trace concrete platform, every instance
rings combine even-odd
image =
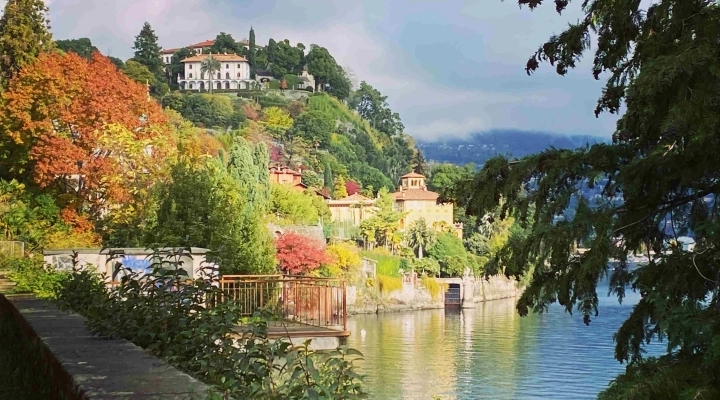
[[[295,345],[301,344],[308,339],[311,340],[310,349],[315,350],[333,350],[345,343],[346,339],[350,334],[350,331],[344,330],[342,326],[334,327],[319,327],[296,322],[272,322],[268,327],[268,338],[276,340],[286,340],[290,341]],[[246,331],[243,326],[238,326],[237,331],[240,334]]]

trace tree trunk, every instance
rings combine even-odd
[[[422,244],[420,244],[418,250],[418,258],[421,259],[423,258],[423,249]]]

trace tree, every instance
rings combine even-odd
[[[345,187],[345,179],[341,176],[337,176],[334,181],[333,198],[340,199],[348,196],[348,193]]]
[[[324,164],[324,170],[323,175],[324,183],[324,187],[330,189],[328,190],[332,190],[334,186],[334,179],[331,167],[329,162],[326,161]]]
[[[146,66],[155,76],[162,76],[162,71],[163,67],[160,53],[161,49],[158,43],[158,38],[148,22],[145,22],[139,34],[136,36],[133,48],[135,50],[133,59],[139,63]]]
[[[350,179],[345,182],[345,187],[347,195],[352,195],[360,192],[361,191],[361,187],[358,183],[353,180]]]
[[[0,20],[0,70],[2,74],[0,78],[0,88],[7,88],[9,81],[16,76],[21,69],[35,60],[39,54],[50,50],[55,46],[50,32],[49,21],[46,17],[48,9],[43,0],[15,0],[6,2],[3,14]]]
[[[314,203],[312,198],[318,196],[313,193],[304,193],[282,184],[272,184],[270,214],[274,216],[279,224],[302,225],[316,225],[323,215],[329,214],[329,210],[325,202],[321,203],[322,209],[318,209],[318,204]]]
[[[434,243],[431,246],[427,247],[428,255],[438,261],[441,267],[441,272],[447,275],[454,276],[462,275],[467,264],[467,253],[462,241],[452,233],[444,232],[436,236]]]
[[[211,55],[210,55],[204,59],[201,64],[201,76],[203,80],[206,73],[209,78],[209,92],[212,93],[213,85],[213,81],[212,81],[214,74],[221,70],[221,63],[215,58]]]
[[[302,173],[302,183],[310,188],[314,188],[318,189],[323,187],[323,182],[319,174],[313,171],[309,170],[303,170]]]
[[[178,75],[184,76],[185,72],[185,68],[182,60],[195,56],[196,54],[195,50],[190,48],[182,48],[174,53],[171,59],[170,65],[167,66],[167,74],[169,75],[168,80],[173,88],[178,88]]]
[[[287,74],[297,70],[301,62],[301,56],[296,48],[292,47],[287,39],[279,42],[276,42],[271,39],[268,45],[268,59],[270,70],[274,77],[279,79]]]
[[[307,62],[308,72],[314,76],[315,80],[315,90],[316,92],[322,88],[337,71],[337,65],[336,61],[325,48],[315,45],[311,45],[311,49],[307,56]]]
[[[124,67],[124,62],[120,59],[116,57],[108,56],[108,59],[115,65],[117,69],[122,69],[123,65]]]
[[[286,133],[293,125],[293,121],[288,112],[278,107],[271,106],[263,110],[263,117],[261,123],[265,128],[267,132],[277,139],[283,140],[287,139]]]
[[[131,79],[136,82],[144,85],[146,84],[153,85],[156,83],[156,79],[152,72],[144,65],[134,60],[130,59],[123,65],[122,71]]]
[[[248,51],[248,61],[250,65],[250,75],[251,79],[255,79],[256,75],[256,61],[255,57],[256,51],[256,42],[254,28],[253,30],[252,25],[249,32]]]
[[[302,137],[312,143],[317,143],[321,146],[327,146],[330,141],[331,135],[335,127],[333,119],[329,114],[315,110],[310,110],[299,115],[295,120],[292,127],[292,134]]]
[[[99,51],[96,47],[92,45],[90,38],[80,38],[78,39],[57,40],[55,43],[57,48],[63,51],[68,52],[73,52],[89,60],[92,56],[92,54]]]
[[[357,91],[356,90],[348,101],[348,106],[352,109],[356,110],[361,117],[369,122],[372,127],[389,135],[401,134],[404,129],[400,119],[399,114],[392,112],[387,102],[387,96],[383,96],[379,91],[364,81],[362,81]]]
[[[216,54],[221,54],[225,53],[230,54],[235,54],[240,53],[241,47],[230,34],[222,32],[217,35],[213,44],[210,49],[210,52]]]
[[[327,266],[321,267],[320,274],[324,276],[333,277],[340,276],[347,274],[351,276],[355,269],[361,265],[361,258],[357,248],[353,245],[343,242],[341,242],[327,246],[326,252],[330,261]]]
[[[406,239],[410,247],[417,250],[417,255],[419,259],[423,259],[423,250],[428,248],[435,242],[435,232],[427,224],[424,218],[420,218],[414,222],[409,228],[406,235]]]
[[[302,275],[317,269],[321,265],[330,261],[329,257],[325,254],[325,244],[315,239],[299,235],[295,233],[290,232],[284,234],[275,240],[275,245],[277,249],[277,257],[279,268],[285,273],[293,275]]]
[[[12,176],[26,183],[34,182],[41,187],[57,192],[61,205],[97,221],[109,210],[134,206],[139,190],[152,180],[159,180],[162,175],[158,169],[164,165],[161,161],[171,156],[174,141],[166,124],[166,117],[156,103],[148,100],[145,86],[135,83],[123,74],[105,57],[95,52],[90,62],[74,53],[46,53],[39,56],[35,62],[25,67],[1,96],[7,111],[0,116],[0,125],[5,131],[0,137],[0,177]],[[148,167],[149,174],[134,175]]]
[[[351,83],[341,66],[337,66],[336,70],[331,75],[328,79],[328,83],[329,87],[327,93],[341,100],[347,99],[350,95],[351,87]]]
[[[590,1],[584,7],[585,16],[540,47],[525,66],[529,74],[548,60],[562,76],[575,67],[582,55],[595,43],[592,71],[596,79],[606,72],[609,77],[594,112],[619,112],[621,104],[627,108],[617,123],[612,143],[597,144],[573,151],[552,149],[514,161],[499,157],[488,161],[474,179],[458,186],[453,195],[473,215],[482,216],[503,202],[501,216],[512,216],[531,232],[506,259],[506,264],[522,266],[511,274],[520,276],[534,266],[531,281],[516,305],[519,313],[526,316],[530,309],[546,312],[550,303],[557,302],[568,312],[575,308],[583,314],[586,325],[600,312],[596,285],[606,274],[609,258],[619,260],[610,278],[610,291],[622,300],[628,288],[641,292],[642,298],[616,333],[615,358],[630,365],[599,398],[604,399],[631,399],[720,398],[718,341],[720,250],[717,198],[720,173],[717,166],[718,142],[717,104],[720,100],[720,60],[717,43],[720,39],[720,6],[714,1],[688,1],[660,0],[641,11],[641,2]],[[647,342],[660,338],[668,343],[667,354],[657,358],[644,358],[642,352]],[[645,247],[651,262],[630,270],[627,255]],[[685,231],[693,235],[697,244],[694,249],[681,248],[672,242]],[[582,188],[601,185],[601,196],[590,203],[582,195]],[[580,239],[589,243],[591,248],[581,255],[571,250]],[[579,199],[572,219],[564,215],[572,197]],[[523,0],[519,2],[536,8],[540,1]],[[568,2],[556,1],[557,11],[563,11]]]

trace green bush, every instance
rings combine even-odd
[[[46,299],[51,299],[56,297],[56,292],[61,285],[67,278],[68,274],[63,272],[59,272],[49,265],[45,265],[42,257],[38,256],[30,258],[10,258],[0,255],[0,270],[9,270],[9,278],[17,284],[13,290],[15,293],[32,293],[39,298]]]
[[[304,399],[308,398],[357,399],[366,398],[361,386],[362,379],[355,370],[354,362],[363,356],[357,351],[343,346],[334,351],[317,353],[309,349],[310,341],[294,346],[284,341],[270,341],[267,337],[267,315],[254,315],[261,318],[247,318],[242,307],[233,302],[221,302],[222,292],[216,285],[218,278],[214,270],[208,270],[203,279],[189,280],[179,261],[185,253],[181,250],[167,254],[154,253],[150,273],[143,275],[122,268],[117,275],[123,275],[118,286],[110,290],[99,290],[100,278],[96,274],[76,268],[58,294],[63,308],[79,311],[86,317],[88,327],[93,334],[127,339],[213,387],[221,398]],[[242,321],[247,333],[239,337],[236,329]]]
[[[432,297],[433,301],[439,300],[441,295],[442,295],[443,291],[447,289],[447,284],[442,284],[438,282],[436,278],[430,277],[424,274],[421,278],[421,283],[428,291]]]

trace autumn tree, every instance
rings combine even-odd
[[[11,0],[6,2],[2,17],[0,17],[0,70],[2,74],[0,78],[0,88],[7,88],[9,80],[17,75],[20,69],[33,62],[41,53],[51,50],[54,46],[47,17],[48,8],[43,0]]]
[[[319,240],[303,236],[295,233],[290,232],[284,234],[275,240],[275,246],[277,250],[276,256],[279,268],[285,273],[292,275],[302,275],[312,271],[318,268],[323,264],[329,262],[330,260],[325,251],[325,244]]]
[[[358,183],[351,179],[347,179],[349,180],[346,180],[345,185],[346,192],[348,196],[353,195],[360,192],[362,188],[361,187]]]
[[[624,113],[615,126],[612,141],[574,150],[550,149],[515,161],[500,156],[486,162],[474,179],[460,184],[453,196],[473,215],[482,216],[502,204],[501,217],[512,216],[531,232],[505,258],[509,274],[519,276],[532,271],[532,280],[516,304],[519,313],[546,312],[555,301],[567,311],[577,310],[592,330],[592,318],[603,312],[596,285],[608,275],[607,265],[611,258],[618,261],[609,278],[609,291],[622,300],[629,289],[642,295],[615,335],[615,359],[630,364],[599,397],[603,399],[720,399],[720,246],[720,214],[717,201],[720,190],[720,169],[716,161],[720,146],[720,106],[720,6],[717,1],[698,0],[618,1],[586,0],[580,19],[541,45],[524,67],[529,74],[548,61],[561,76],[570,72],[586,52],[593,52],[589,72],[597,79],[608,76],[594,112]],[[647,358],[646,344],[658,339],[667,344],[665,355]],[[627,256],[643,250],[650,263],[632,268]],[[691,234],[697,245],[691,249],[676,245],[678,235]],[[582,188],[600,186],[600,195],[590,201],[583,196]],[[588,251],[577,255],[572,249],[579,240],[588,243]],[[579,200],[573,217],[565,215],[572,198]],[[563,12],[569,1],[554,1],[555,10]],[[519,0],[533,9],[543,3],[537,0]]]
[[[145,86],[136,83],[117,70],[107,58],[96,52],[90,61],[75,54],[48,53],[40,55],[35,62],[25,67],[1,97],[8,111],[0,116],[0,124],[5,132],[0,137],[0,176],[16,177],[56,192],[61,204],[94,221],[98,220],[109,211],[118,208],[133,207],[139,194],[154,180],[161,180],[163,164],[159,161],[167,158],[174,149],[172,136],[165,125],[166,119],[158,105],[148,99]]]

